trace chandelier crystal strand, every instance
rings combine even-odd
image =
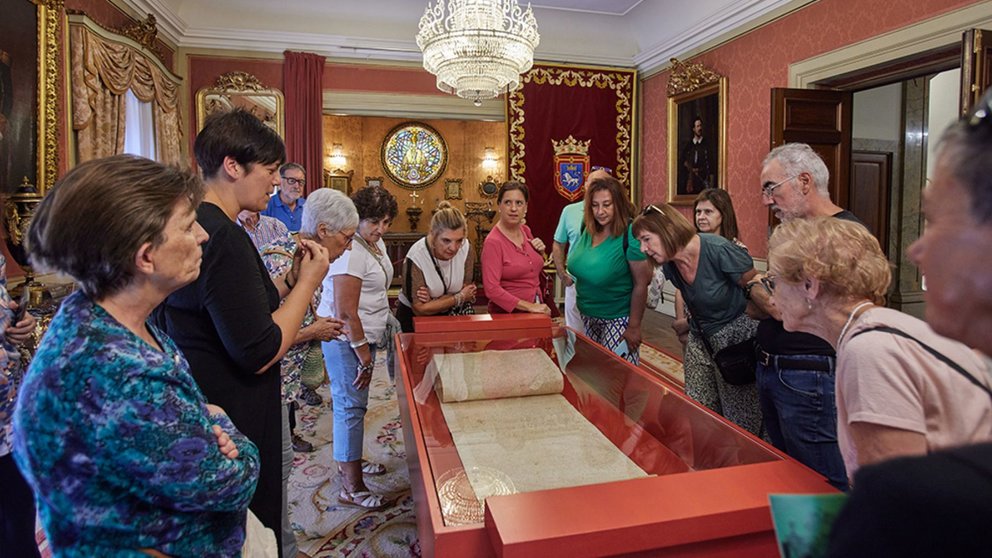
[[[423,53],[423,67],[437,77],[437,86],[441,91],[479,102],[516,89],[520,86],[520,74],[530,70],[533,64],[533,53],[540,40],[535,19],[530,4],[524,11],[517,0],[448,0],[445,14],[445,0],[438,0],[434,6],[429,5],[420,21],[416,42]]]

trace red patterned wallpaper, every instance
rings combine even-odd
[[[743,241],[756,257],[765,257],[767,249],[767,213],[757,192],[761,161],[768,152],[770,121],[770,88],[788,86],[788,65],[793,63],[975,3],[974,0],[821,0],[690,60],[728,77],[727,158],[727,188],[733,198]],[[667,189],[667,85],[669,74],[665,72],[643,81],[642,168],[644,202],[665,200]]]

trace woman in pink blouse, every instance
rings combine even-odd
[[[529,228],[524,223],[529,195],[527,187],[520,182],[508,181],[501,186],[498,193],[498,206],[499,220],[485,240],[482,252],[482,271],[485,293],[489,300],[489,313],[527,312],[550,314],[551,309],[540,300],[539,275],[543,269],[545,244],[539,239],[533,237]]]

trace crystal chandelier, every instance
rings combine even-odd
[[[447,0],[447,15],[445,15],[445,0],[438,0],[434,6],[429,5],[420,21],[417,43],[423,54],[424,69],[437,76],[437,87],[442,91],[473,100],[477,106],[484,99],[491,99],[518,88],[520,84],[520,74],[532,68],[534,51],[540,39],[532,9],[522,10],[517,0]]]

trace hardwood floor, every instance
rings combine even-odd
[[[671,326],[674,318],[668,316],[654,310],[646,309],[642,325],[642,336],[644,341],[660,349],[662,349],[681,359],[683,354],[683,348]]]

